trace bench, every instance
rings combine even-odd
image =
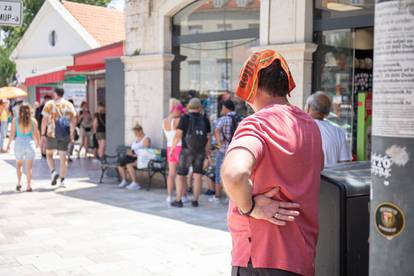
[[[164,179],[165,187],[167,184],[167,153],[165,149],[161,149],[161,158],[154,160],[149,160],[147,168],[139,169],[136,166],[135,169],[137,171],[145,172],[148,174],[149,182],[147,187],[147,191],[151,189],[153,177],[157,174],[161,174]],[[109,169],[116,169],[117,177],[120,182],[120,177],[117,169],[119,165],[119,161],[122,156],[126,154],[128,147],[121,146],[117,148],[115,155],[105,155],[101,163],[100,170],[101,168],[101,174],[99,183],[102,183],[106,172]]]

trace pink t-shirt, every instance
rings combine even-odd
[[[250,257],[254,268],[268,268],[281,269],[303,275],[314,275],[315,267],[314,261],[318,234],[318,217],[320,173],[323,168],[323,153],[320,132],[317,125],[311,117],[295,106],[283,105],[270,105],[242,121],[237,130],[228,151],[237,148],[244,148],[250,151],[256,159],[256,164],[251,179],[253,183],[253,195],[263,194],[275,187],[280,186],[280,194],[277,199],[287,201],[296,202],[301,205],[300,216],[296,218],[295,222],[290,222],[285,226],[277,226],[266,221],[240,215],[234,203],[230,201],[228,215],[228,224],[233,243],[232,262],[233,266],[247,267]]]

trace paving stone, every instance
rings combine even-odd
[[[49,174],[45,160],[34,160],[34,193],[18,193],[14,191],[15,179],[14,162],[11,155],[0,153],[0,275],[10,276],[17,275],[46,276],[53,275],[60,276],[109,275],[121,276],[126,275],[141,276],[196,275],[205,276],[230,275],[230,248],[231,242],[226,226],[226,204],[212,205],[205,196],[200,197],[201,208],[193,208],[188,205],[181,209],[170,208],[165,201],[165,190],[161,189],[134,192],[117,188],[115,179],[106,179],[106,184],[98,185],[98,164],[87,160],[74,160],[70,167],[66,189],[58,189],[50,187]]]

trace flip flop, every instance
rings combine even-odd
[[[27,187],[26,192],[32,192],[34,190],[32,188],[28,188]]]
[[[20,192],[22,187],[21,185],[17,185],[16,187],[16,191]]]

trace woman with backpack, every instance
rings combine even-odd
[[[98,111],[95,116],[93,123],[93,128],[98,144],[98,157],[99,159],[103,159],[105,154],[106,138],[106,121],[105,104],[101,102],[98,106]]]
[[[9,152],[12,141],[15,141],[14,147],[14,151],[16,159],[16,166],[18,182],[16,188],[17,191],[21,191],[21,182],[23,166],[24,161],[26,164],[26,174],[27,186],[26,191],[31,193],[32,166],[35,155],[35,149],[40,145],[40,138],[38,126],[36,119],[32,115],[32,110],[29,104],[22,104],[19,109],[18,114],[12,122],[10,138],[8,142],[7,149]]]

